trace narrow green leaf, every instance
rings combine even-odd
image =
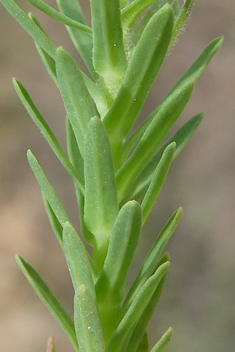
[[[120,323],[118,327],[107,345],[106,352],[116,352],[121,351],[122,346],[128,336],[132,331],[143,312],[150,300],[153,294],[164,275],[166,274],[169,269],[170,262],[166,262],[159,267],[156,271],[143,285],[138,293],[129,309]]]
[[[45,3],[41,0],[27,0],[28,2],[49,16],[54,19],[66,25],[74,27],[90,35],[91,36],[92,35],[92,31],[91,28],[70,18],[63,14],[59,12]]]
[[[63,226],[69,221],[69,220],[67,215],[60,201],[53,188],[49,183],[44,174],[38,162],[30,150],[28,150],[27,155],[29,164],[38,182],[41,189],[43,195],[46,199],[50,205],[55,215],[58,219],[62,227]]]
[[[140,174],[127,193],[121,204],[131,199],[134,199],[141,203],[152,179],[153,173],[157,166],[160,160],[165,149],[170,143],[175,142],[176,144],[176,149],[174,155],[174,160],[188,142],[192,136],[199,125],[204,115],[205,114],[201,113],[192,118],[188,121],[172,135],[172,137],[167,140],[148,163]]]
[[[50,40],[47,35],[44,34],[40,29],[28,16],[13,0],[0,0],[0,1],[6,9],[11,15],[23,28],[33,39],[40,47],[44,50],[53,58],[55,58],[56,51],[56,47]]]
[[[55,65],[55,61],[50,55],[49,56],[45,50],[43,50],[35,41],[35,45],[37,50],[46,69],[49,74],[55,83],[57,85],[58,85],[57,81]],[[45,35],[47,35],[45,31],[35,16],[31,13],[28,14],[28,15],[30,19],[34,22]]]
[[[154,15],[148,23],[141,38],[136,47],[121,86],[119,93],[112,106],[105,118],[104,121],[108,133],[115,142],[122,140],[130,131],[144,103],[153,82],[162,64],[168,49],[173,27],[173,12],[170,5],[166,5]],[[154,32],[156,35],[152,36]]]
[[[150,352],[162,352],[170,341],[173,333],[173,329],[171,328],[169,328],[166,332],[156,344],[151,350]]]
[[[174,24],[174,28],[172,37],[171,41],[171,45],[174,44],[185,25],[186,22],[191,14],[192,10],[196,0],[185,0],[185,1],[176,19]]]
[[[215,54],[221,46],[223,42],[223,37],[219,37],[210,42],[199,57],[195,61],[179,80],[176,84],[168,94],[162,101],[159,105],[130,137],[130,141],[127,140],[126,144],[124,147],[124,154],[127,155],[131,152],[132,148],[136,146],[140,139],[151,122],[163,104],[165,104],[175,94],[177,90],[180,91],[189,81],[193,80],[197,80],[208,65],[211,60]]]
[[[179,5],[178,0],[176,0],[172,3],[172,7],[174,12],[175,17],[177,17],[179,12]]]
[[[29,282],[44,304],[49,310],[63,329],[70,340],[76,352],[79,351],[73,323],[71,319],[62,307],[50,290],[46,284],[40,276],[32,266],[23,260],[20,256],[16,255],[16,261],[21,270]]]
[[[148,352],[149,350],[148,336],[147,331],[145,331],[141,341],[136,351],[137,352]]]
[[[123,199],[131,186],[145,166],[154,155],[156,151],[187,104],[192,93],[195,82],[191,81],[184,86],[184,88],[174,94],[160,109],[142,137],[138,145],[132,154],[123,165],[118,172],[116,178],[117,182],[118,196],[119,202]]]
[[[46,198],[43,195],[43,199],[46,212],[50,223],[54,233],[61,246],[63,247],[63,236],[62,234],[63,228],[60,223],[52,208]]]
[[[76,292],[81,284],[84,284],[90,292],[95,301],[95,292],[94,283],[92,278],[91,269],[89,263],[89,255],[84,245],[73,227],[69,223],[65,223],[63,230],[63,237],[64,251],[67,263],[73,284],[75,292]]]
[[[124,8],[127,4],[129,0],[120,0],[121,9]]]
[[[131,34],[132,43],[134,46],[137,45],[138,42],[148,22],[153,15],[162,7],[169,2],[167,1],[169,0],[156,0],[152,5],[145,15],[143,17],[141,20],[133,30]]]
[[[149,351],[149,349],[141,349],[142,343],[143,343],[143,339],[146,335],[146,331],[145,331],[154,312],[160,298],[164,285],[167,274],[165,274],[165,275],[161,280],[159,284],[153,294],[149,302],[138,321],[133,331],[127,347],[125,352],[132,352]],[[165,254],[161,259],[159,263],[158,262],[158,267],[162,264],[168,261],[169,261],[169,255]]]
[[[146,220],[158,196],[160,192],[168,172],[173,159],[176,147],[176,143],[174,141],[173,143],[169,144],[164,151],[161,159],[157,166],[152,178],[152,179],[141,205],[143,216],[142,222],[143,224]]]
[[[125,292],[126,280],[135,252],[138,242],[141,226],[141,209],[139,203],[132,201],[125,204],[120,211],[113,227],[107,254],[102,271],[96,285],[96,293],[99,310],[106,339],[108,341],[112,335],[117,325],[120,311],[120,305]]]
[[[93,78],[97,79],[98,77],[93,65],[92,56],[93,39],[90,35],[76,28],[71,26],[67,26],[67,29],[72,41],[73,41],[74,45],[88,68]],[[85,25],[86,23],[83,15],[82,10],[77,0],[56,0],[59,10],[65,15],[72,19]]]
[[[21,83],[15,79],[13,79],[13,83],[16,91],[22,103],[26,109],[33,121],[37,126],[42,134],[46,139],[53,151],[67,171],[74,180],[77,183],[81,190],[83,190],[84,184],[82,177],[76,170],[73,166],[68,159],[66,155],[60,146],[55,136],[46,122],[42,116],[37,109],[33,102],[28,93]]]
[[[101,119],[103,119],[103,118],[107,112],[108,108],[108,103],[105,96],[103,92],[96,83],[93,82],[88,76],[83,73],[82,73],[84,81],[89,92],[89,93],[91,96],[96,105],[98,111],[100,115]]]
[[[87,134],[85,144],[84,168],[85,172],[85,200],[84,219],[88,230],[92,232],[96,238],[97,252],[99,254],[98,259],[101,260],[100,265],[105,258],[105,257],[112,229],[118,213],[118,208],[116,186],[112,155],[108,137],[105,129],[101,121],[96,116],[90,120],[87,130]]]
[[[80,352],[105,352],[105,348],[104,339],[102,328],[97,309],[95,302],[90,292],[83,283],[82,285],[79,286],[74,299],[74,317],[75,329],[77,337]]]
[[[106,0],[100,1],[94,0],[90,0],[92,18],[93,38],[93,60],[94,66],[99,75],[105,78],[107,82],[112,82],[112,80],[116,80],[122,78],[126,69],[126,59],[123,41],[123,36],[121,24],[120,1],[118,0]]]
[[[121,11],[123,26],[125,28],[129,28],[133,27],[133,26],[143,11],[149,6],[157,0],[135,0],[130,3]]]
[[[179,208],[171,217],[161,231],[157,238],[157,239],[148,255],[145,260],[141,269],[135,281],[127,295],[124,302],[122,310],[124,315],[128,309],[141,289],[143,285],[156,269],[162,252],[178,224],[180,219],[182,215],[182,208]]]
[[[81,72],[77,66],[77,65],[70,55],[61,48],[58,48],[56,58],[56,69],[59,87],[68,117],[70,121],[73,128],[80,151],[82,156],[84,155],[84,140],[86,133],[88,123],[91,117],[94,116],[94,111],[90,97],[82,76]]]

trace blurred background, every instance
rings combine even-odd
[[[231,0],[197,0],[192,16],[178,42],[169,54],[155,83],[140,117],[147,116],[213,38],[221,35],[225,36],[224,44],[197,83],[191,100],[178,122],[176,127],[201,111],[205,111],[205,117],[199,128],[187,146],[173,163],[167,180],[148,222],[143,230],[140,246],[131,271],[132,276],[136,274],[159,231],[174,211],[181,205],[184,210],[183,217],[167,248],[171,256],[171,267],[164,292],[149,329],[151,346],[170,325],[175,331],[171,342],[165,351],[174,352],[188,351],[193,352],[230,352],[234,350],[235,337],[235,150],[235,3]],[[73,293],[65,261],[48,222],[44,209],[39,188],[26,160],[26,152],[29,147],[38,159],[48,178],[56,189],[74,224],[78,228],[77,208],[72,183],[22,106],[14,90],[11,79],[14,75],[26,87],[39,110],[46,119],[61,143],[65,148],[65,114],[58,91],[45,70],[35,49],[33,41],[29,37],[0,5],[0,206],[0,349],[4,352],[37,352],[46,351],[46,342],[49,335],[54,335],[57,352],[72,352],[72,348],[63,332],[40,301],[17,267],[14,258],[15,253],[19,253],[36,268],[68,311],[72,314]],[[31,11],[36,15],[56,45],[63,45],[82,65],[63,26],[35,9],[24,0],[16,1],[26,12]],[[81,3],[88,16],[88,0]],[[55,7],[54,0],[47,2]]]

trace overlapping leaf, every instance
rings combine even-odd
[[[156,169],[153,174],[152,179],[141,205],[143,215],[143,219],[142,222],[144,223],[146,220],[159,194],[164,182],[174,156],[176,145],[174,141],[173,143],[172,143],[168,145],[163,153],[162,157],[156,168]]]
[[[140,349],[141,344],[143,344],[143,339],[146,335],[145,331],[152,316],[159,300],[163,289],[167,273],[162,279],[156,289],[151,298],[149,302],[135,326],[132,333],[126,349],[126,350],[122,352],[138,352]],[[169,261],[169,256],[167,252],[161,259],[158,264],[158,267],[162,264],[168,261]],[[148,347],[145,351],[149,351]]]
[[[84,155],[84,140],[87,130],[87,126],[89,121],[95,114],[89,93],[87,89],[81,73],[75,62],[70,55],[61,48],[58,47],[56,57],[56,69],[58,82],[62,98],[64,102],[65,108],[69,119],[73,128],[76,139],[82,156]]]
[[[123,139],[130,131],[144,103],[151,86],[162,64],[168,48],[172,33],[173,25],[173,12],[171,6],[166,5],[155,15],[154,15],[148,23],[134,52],[121,86],[119,93],[112,106],[106,116],[104,120],[105,125],[112,141],[116,142]]]
[[[156,271],[143,285],[133,301],[133,302],[117,328],[115,332],[107,345],[106,352],[120,352],[122,347],[130,337],[133,328],[135,327],[136,323],[139,319],[150,300],[161,280],[169,269],[169,262],[166,262],[159,267]]]
[[[160,110],[159,110],[144,134],[141,139],[138,145],[132,154],[123,165],[118,172],[116,177],[117,181],[118,196],[119,202],[123,199],[131,186],[145,166],[154,155],[156,151],[185,107],[188,102],[193,90],[195,82],[191,81],[186,84],[182,90],[176,92],[167,103],[163,104]]]
[[[80,352],[105,352],[105,346],[103,333],[101,324],[95,301],[94,300],[91,293],[84,284],[83,284],[78,287],[74,299],[74,319],[75,329],[76,333]]]
[[[170,101],[177,91],[180,92],[185,86],[188,82],[193,80],[197,80],[205,69],[215,54],[221,46],[223,41],[223,37],[219,37],[210,42],[206,48],[179,80],[176,84],[168,94],[162,101],[160,104],[149,116],[142,124],[127,140],[124,146],[124,155],[128,155],[131,151],[138,143],[141,138],[149,125],[163,104],[165,104]]]
[[[6,9],[11,15],[25,30],[41,48],[47,52],[51,57],[55,59],[56,51],[56,47],[50,40],[45,33],[43,33],[40,29],[27,15],[13,0],[0,0],[0,1]]]
[[[113,226],[118,213],[118,208],[116,186],[112,155],[108,137],[105,129],[101,121],[96,117],[91,119],[87,129],[87,133],[85,145],[84,163],[85,177],[85,198],[84,219],[88,230],[92,232],[96,238],[96,248],[101,266],[106,254],[108,244]]]
[[[161,231],[156,240],[151,250],[147,256],[141,269],[135,281],[127,295],[124,302],[122,310],[124,315],[126,311],[127,311],[143,285],[150,276],[155,271],[158,266],[159,260],[162,252],[178,224],[180,219],[182,215],[182,210],[180,207],[171,217]]]
[[[96,284],[96,292],[97,300],[102,321],[102,325],[106,334],[106,339],[110,338],[119,317],[120,309],[120,304],[124,295],[126,281],[130,266],[132,262],[138,242],[141,226],[141,209],[139,203],[132,201],[125,204],[120,211],[114,224],[110,240],[108,251],[101,274]]]
[[[26,109],[33,121],[37,126],[45,138],[55,154],[61,162],[70,175],[71,175],[75,182],[77,182],[81,190],[84,186],[83,182],[83,178],[81,174],[76,171],[73,166],[70,162],[60,146],[55,136],[43,117],[39,112],[33,102],[28,93],[21,83],[15,79],[13,79],[13,83],[17,93],[22,103]]]
[[[93,77],[98,79],[98,76],[94,68],[92,58],[92,53],[93,41],[91,35],[72,26],[67,26],[68,32],[76,48]],[[82,10],[77,0],[56,0],[58,6],[61,12],[65,15],[71,19],[86,25],[86,23],[83,15]]]
[[[121,203],[128,201],[130,199],[134,199],[141,203],[152,179],[154,170],[155,170],[160,160],[165,149],[170,143],[175,142],[176,144],[176,149],[174,155],[174,159],[178,155],[188,142],[191,137],[194,133],[200,123],[202,119],[204,114],[202,113],[195,116],[188,121],[171,136],[162,146],[155,154],[151,160],[147,164],[142,171],[127,193],[125,197]]]
[[[126,59],[123,41],[123,36],[121,24],[121,17],[119,0],[106,0],[100,1],[94,0],[90,0],[92,18],[93,40],[93,60],[94,66],[99,75],[103,76],[107,81],[112,84],[112,80],[116,81],[124,75],[126,68]]]
[[[66,25],[75,27],[76,28],[90,35],[92,35],[92,33],[91,28],[70,18],[63,14],[57,11],[45,3],[41,0],[26,0],[30,3],[42,11],[46,14],[58,21],[61,22]]]
[[[75,292],[76,293],[80,285],[84,284],[86,286],[95,301],[95,290],[91,272],[89,261],[89,255],[86,250],[84,245],[76,232],[72,226],[68,223],[65,223],[63,230],[63,239],[64,251],[67,263],[69,269],[73,284]]]

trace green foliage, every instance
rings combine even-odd
[[[27,15],[13,0],[0,0],[3,5],[14,18],[31,36],[47,71],[58,87],[66,110],[66,132],[68,154],[64,152],[52,131],[21,83],[14,78],[13,83],[19,97],[27,111],[74,182],[79,209],[82,239],[73,227],[54,189],[50,184],[33,154],[28,151],[28,161],[41,189],[46,211],[53,230],[65,255],[74,289],[74,319],[70,318],[37,272],[20,257],[16,257],[18,265],[38,295],[60,324],[70,340],[76,352],[161,352],[172,337],[172,328],[168,329],[151,350],[148,343],[147,327],[162,292],[169,268],[169,254],[163,252],[182,215],[181,207],[174,213],[162,229],[145,260],[131,288],[126,291],[126,281],[139,241],[142,225],[146,221],[163,185],[171,164],[190,139],[204,116],[202,112],[190,119],[172,135],[168,136],[171,129],[190,99],[195,83],[221,45],[223,39],[219,38],[212,41],[161,102],[139,127],[133,128],[154,81],[170,48],[176,41],[190,14],[195,0],[186,0],[180,9],[178,1],[156,0],[90,0],[92,29],[88,26],[77,0],[57,0],[58,10],[53,9],[41,0],[27,0],[33,5],[54,19],[65,25],[74,45],[87,67],[90,77],[81,71],[74,59],[61,47],[57,48],[49,38],[38,21],[31,13]],[[48,342],[47,352],[56,351],[51,337]],[[88,253],[83,241],[90,245],[93,251],[92,258]]]

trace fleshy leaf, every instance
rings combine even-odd
[[[68,32],[73,42],[73,43],[83,60],[90,72],[93,77],[97,79],[98,77],[93,65],[92,57],[92,53],[93,41],[91,36],[83,31],[71,26],[67,26]],[[72,19],[85,25],[86,23],[83,15],[82,10],[77,0],[56,0],[58,6],[61,12],[65,15]]]
[[[131,2],[121,11],[123,26],[125,28],[130,28],[134,25],[138,18],[145,9],[157,0],[135,0]]]
[[[71,56],[62,48],[58,48],[56,58],[56,69],[58,82],[60,90],[67,114],[73,128],[76,139],[82,156],[84,155],[84,140],[86,133],[87,129],[87,125],[90,119],[95,113],[92,104],[91,99],[85,84],[82,74],[77,65]]]
[[[42,116],[37,109],[33,102],[28,93],[21,83],[15,79],[13,79],[13,83],[16,91],[22,103],[26,109],[33,121],[37,126],[42,134],[46,139],[48,143],[57,157],[73,179],[77,182],[81,190],[83,190],[84,184],[82,177],[73,166],[70,162],[60,146],[55,136],[50,128]]]
[[[45,3],[41,0],[26,0],[30,3],[43,12],[48,15],[52,18],[66,25],[74,27],[90,35],[92,35],[92,32],[91,28],[70,18],[63,14],[59,12]]]
[[[133,183],[146,165],[154,155],[156,151],[187,104],[189,100],[193,90],[195,82],[191,81],[184,86],[180,91],[176,91],[166,103],[162,105],[160,109],[142,137],[136,148],[132,154],[123,165],[118,172],[116,177],[119,203],[123,199]]]
[[[170,167],[171,163],[173,160],[176,144],[177,143],[173,142],[166,147],[165,151],[164,151],[161,159],[157,166],[152,178],[152,179],[141,205],[143,215],[143,219],[142,222],[144,223],[146,220],[153,206],[162,187]]]
[[[90,0],[92,18],[93,40],[93,61],[96,71],[109,82],[115,81],[123,77],[126,69],[126,59],[123,41],[123,37],[121,23],[120,5],[119,0],[104,0],[100,1],[94,0]]]
[[[55,191],[46,178],[39,164],[36,159],[33,155],[30,150],[27,153],[29,164],[38,182],[42,192],[43,197],[47,200],[55,215],[59,221],[62,227],[63,226],[69,221],[69,220],[67,215]],[[61,246],[62,245],[62,241],[60,241]]]
[[[99,263],[97,263],[98,267],[102,267],[105,258],[110,237],[113,226],[118,213],[118,208],[116,186],[112,155],[107,133],[102,123],[99,118],[95,117],[90,120],[87,130],[85,146],[84,168],[85,174],[85,200],[84,217],[85,223],[88,229],[96,238],[95,256],[95,260],[98,259]]]
[[[72,226],[68,223],[65,223],[63,230],[63,237],[64,251],[67,263],[73,284],[75,292],[76,293],[80,285],[84,284],[90,292],[94,300],[95,298],[95,290],[89,263],[89,255],[84,245],[76,232]]]
[[[127,295],[124,302],[122,310],[124,315],[128,309],[137,295],[143,285],[156,269],[162,252],[178,224],[180,219],[182,215],[182,208],[179,208],[171,217],[161,231],[156,240],[151,250],[147,256],[139,273],[135,281]]]
[[[56,85],[58,85],[57,81],[55,65],[55,60],[44,50],[35,42],[35,45],[38,52],[47,71],[52,78]],[[31,20],[36,24],[45,35],[47,35],[46,33],[37,19],[32,13],[29,13],[28,15]]]
[[[62,307],[43,280],[33,267],[22,259],[20,256],[16,255],[16,261],[21,270],[40,298],[44,304],[49,310],[55,318],[59,324],[60,324],[70,340],[74,348],[77,352],[79,351],[73,323],[71,319]]]
[[[74,298],[74,319],[75,329],[76,333],[80,352],[105,352],[105,348],[104,339],[102,328],[99,316],[97,309],[96,304],[90,292],[83,283],[78,288]]]
[[[116,143],[123,139],[130,131],[145,101],[152,84],[162,64],[168,48],[171,37],[173,26],[173,12],[170,5],[165,5],[158,13],[154,15],[148,23],[142,36],[136,47],[123,80],[119,93],[112,106],[104,119],[105,126],[111,139]],[[152,36],[154,32],[156,35]]]
[[[106,352],[117,352],[121,350],[123,344],[125,344],[125,340],[129,337],[132,330],[138,320],[151,299],[152,296],[158,285],[163,277],[169,269],[170,262],[166,262],[159,267],[156,271],[144,284],[141,288],[130,307],[120,323],[112,337],[107,345]]]
[[[47,215],[52,228],[55,235],[62,247],[63,245],[63,236],[62,234],[63,228],[60,223],[52,208],[46,198],[43,195],[44,204]]]
[[[129,150],[124,151],[124,155],[128,155],[131,151],[138,143],[147,128],[160,109],[163,104],[167,103],[177,91],[180,91],[188,82],[193,80],[197,80],[208,65],[211,60],[215,54],[221,46],[223,42],[223,37],[219,37],[210,42],[201,54],[184,74],[178,81],[176,84],[163,100],[160,104],[149,116],[138,128],[127,140],[126,145],[125,143],[124,150],[127,149]]]
[[[0,0],[0,1],[6,9],[11,15],[23,28],[33,39],[36,43],[52,57],[55,58],[56,52],[56,47],[50,40],[47,35],[40,30],[40,29],[27,15],[13,0]]]
[[[141,350],[140,346],[144,342],[142,341],[141,340],[143,335],[143,339],[146,335],[146,331],[145,331],[158,303],[161,294],[163,289],[167,273],[161,280],[155,291],[152,296],[149,302],[138,321],[132,333],[127,347],[125,352],[133,352]],[[168,261],[169,261],[169,255],[165,254],[161,259],[158,264],[158,267],[162,264]],[[149,351],[149,349],[145,350],[143,351]]]
[[[162,352],[170,341],[173,333],[173,329],[171,328],[169,328],[166,332],[161,338],[155,345],[151,350],[150,352]]]
[[[169,0],[156,0],[152,5],[145,15],[142,18],[137,25],[136,25],[131,34],[132,45],[134,45],[135,46],[138,42],[148,22],[153,15],[162,7],[169,2],[167,1]]]
[[[137,352],[148,352],[149,350],[148,335],[146,330],[139,345],[136,351]]]
[[[102,271],[96,285],[96,293],[99,310],[106,339],[109,340],[117,324],[120,312],[120,304],[123,298],[125,290],[126,280],[135,252],[138,242],[141,226],[141,209],[139,203],[132,201],[125,204],[120,211],[115,222],[111,235],[109,247]]]
[[[174,160],[188,142],[191,137],[194,133],[201,121],[204,115],[202,112],[189,120],[170,137],[155,154],[145,167],[131,187],[127,193],[121,204],[131,199],[134,199],[141,203],[152,179],[152,175],[160,160],[165,149],[170,143],[175,142],[176,144],[176,149],[174,155]]]
[[[185,0],[185,1],[181,9],[178,14],[174,24],[174,28],[172,37],[171,41],[171,45],[174,44],[185,25],[185,24],[189,17],[191,13],[196,0]]]

